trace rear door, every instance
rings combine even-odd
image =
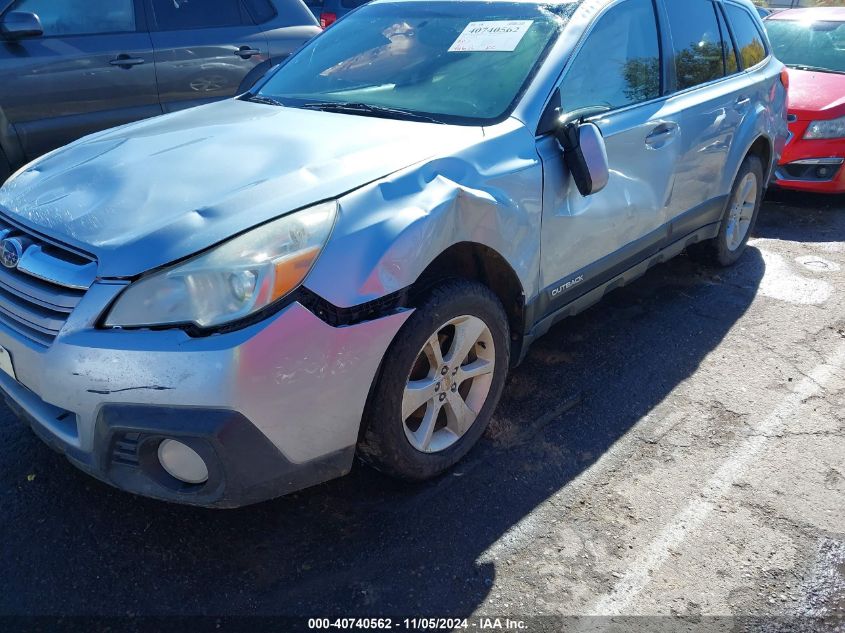
[[[720,190],[725,181],[724,173],[733,141],[744,118],[752,113],[753,97],[746,90],[746,80],[738,74],[739,68],[734,44],[718,3],[711,0],[664,0],[671,34],[674,62],[673,100],[683,112],[684,137],[672,205],[672,215],[686,217],[690,226],[718,221],[724,209],[726,191]]]
[[[268,41],[260,26],[256,25],[245,4],[240,0],[146,0],[149,12],[161,104],[164,111],[169,112],[233,96],[249,72],[262,63],[269,61]]]
[[[657,17],[653,0],[626,0],[609,8],[595,23],[565,72],[560,88],[563,113],[602,108],[607,112],[593,118],[605,138],[611,173],[607,188],[589,197],[581,196],[566,169],[558,142],[551,134],[538,139],[538,150],[544,166],[544,201],[541,246],[541,285],[546,289],[544,313],[550,313],[618,275],[661,247],[666,236],[667,204],[671,194],[681,135],[680,113],[662,97],[663,63]]]
[[[16,131],[26,158],[31,159],[91,132],[162,113],[158,97],[150,36],[147,32],[140,0],[16,0],[7,10],[35,13],[41,18],[44,36],[12,42],[0,40],[3,51],[0,67],[0,109]]]

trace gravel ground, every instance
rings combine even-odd
[[[702,269],[683,255],[607,298],[602,304],[552,330],[513,374],[487,437],[457,470],[432,483],[411,486],[393,482],[361,466],[343,479],[259,506],[226,512],[176,507],[123,494],[84,476],[43,445],[3,407],[0,416],[0,615],[201,615],[418,616],[466,617],[480,627],[480,615],[551,617],[529,621],[527,630],[560,630],[562,621],[550,616],[679,616],[690,628],[707,624],[720,630],[811,630],[845,628],[845,587],[845,274],[845,200],[778,194],[767,201],[751,247],[738,266],[728,271]],[[581,628],[649,622],[651,626],[679,620],[605,620],[579,619]]]

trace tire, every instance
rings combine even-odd
[[[510,338],[507,317],[499,300],[487,287],[479,283],[461,280],[445,280],[438,283],[429,291],[397,335],[387,352],[364,413],[364,428],[357,453],[364,462],[389,475],[411,481],[419,481],[439,476],[464,457],[483,435],[501,396],[508,370],[510,357]],[[476,340],[460,367],[448,366],[453,353],[461,356],[472,340]],[[432,362],[435,340],[440,350],[442,363]],[[419,408],[411,412],[418,393],[427,398]],[[484,375],[463,379],[467,372],[483,371]],[[477,414],[470,423],[470,416],[458,415],[462,411]],[[456,397],[469,405],[463,410]],[[472,339],[482,328],[487,328],[477,339]],[[426,385],[425,389],[411,391],[418,385]],[[405,419],[403,405],[411,415]]]
[[[760,158],[752,155],[745,158],[732,188],[718,234],[715,238],[690,246],[687,251],[691,256],[705,263],[723,267],[733,266],[744,253],[748,240],[754,229],[760,209],[764,192],[764,171]],[[754,180],[750,190],[746,191],[746,185],[750,180]],[[740,230],[741,236],[734,232]]]

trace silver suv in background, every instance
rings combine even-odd
[[[11,405],[43,439],[91,474],[128,491],[184,503],[228,508],[276,496],[347,473],[356,455],[384,472],[414,481],[440,475],[462,458],[482,436],[504,388],[506,374],[549,327],[683,251],[722,267],[739,262],[755,222],[764,190],[788,135],[783,65],[774,58],[757,13],[749,0],[577,0],[551,4],[528,1],[376,0],[339,20],[242,96],[92,135],[31,164],[0,188],[0,386]]]
[[[243,91],[320,30],[313,16],[301,0],[0,0],[0,184],[20,164],[84,135],[121,124],[228,97]]]

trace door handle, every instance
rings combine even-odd
[[[749,97],[739,96],[734,104],[739,108],[745,107],[751,103],[751,98]]]
[[[253,56],[260,55],[262,51],[246,46],[242,46],[235,50],[233,54],[240,57],[243,59],[248,59]]]
[[[134,66],[140,65],[145,63],[145,60],[142,58],[132,57],[127,54],[119,54],[116,59],[112,59],[109,63],[114,66],[118,66],[124,68],[130,68]]]
[[[654,128],[654,130],[646,137],[645,142],[646,145],[651,148],[658,149],[668,143],[670,139],[674,137],[677,131],[677,125],[670,123],[663,123]]]

